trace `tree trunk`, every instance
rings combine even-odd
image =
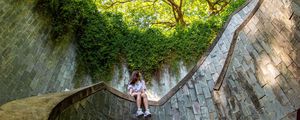
[[[184,15],[182,9],[182,7],[183,1],[181,0],[180,1],[179,5],[177,4],[172,0],[169,0],[165,1],[167,4],[171,6],[173,11],[173,15],[175,19],[177,25],[185,26],[186,24],[184,19]]]

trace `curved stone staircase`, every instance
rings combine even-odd
[[[300,20],[297,8],[299,5],[293,1],[269,0],[249,0],[245,5],[231,15],[230,18],[211,47],[202,57],[191,71],[180,82],[158,101],[150,101],[150,110],[153,115],[148,119],[161,120],[183,120],[228,119],[295,119],[296,117],[296,111],[300,106],[300,38]],[[98,83],[86,87],[66,92],[54,93],[22,99],[16,100],[5,104],[0,107],[0,119],[29,119],[47,119],[51,120],[62,119],[76,119],[93,120],[97,119],[101,120],[108,119],[137,119],[134,115],[136,109],[136,105],[133,98],[103,83]]]

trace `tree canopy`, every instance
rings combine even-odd
[[[200,19],[204,19],[212,15],[216,15],[224,9],[232,0],[95,0],[100,10],[103,11],[120,12],[124,14],[124,18],[132,25],[142,27],[151,27],[155,26],[164,27],[174,27],[177,25],[185,26],[190,24],[194,21],[196,21]]]

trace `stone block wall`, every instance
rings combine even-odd
[[[229,47],[233,37],[234,32],[250,15],[253,11],[259,0],[252,0],[234,14],[230,20],[224,32],[213,48],[208,54],[206,58],[194,72],[191,76],[187,78],[183,84],[177,89],[171,91],[176,91],[166,99],[167,98],[160,99],[159,103],[165,100],[162,104],[150,106],[150,110],[153,114],[151,120],[156,120],[217,120],[222,118],[222,112],[216,105],[216,101],[214,99],[216,95],[213,90],[215,82],[217,79],[221,71],[227,55]],[[108,91],[100,91],[72,105],[66,109],[62,113],[58,115],[57,119],[110,119],[122,120],[131,119],[137,119],[134,115],[137,109],[136,104],[113,94]]]
[[[79,120],[83,119],[92,120],[97,119],[102,120],[106,119],[113,120],[143,120],[143,117],[139,118],[138,119],[135,115],[137,108],[136,103],[121,98],[117,96],[106,90],[102,90],[68,107],[55,118],[57,120]],[[205,105],[205,102],[201,102],[201,104],[196,103],[197,100],[196,93],[192,92],[195,89],[189,88],[186,87],[178,92],[173,96],[164,104],[160,106],[150,106],[150,111],[152,114],[151,120],[205,120],[203,119],[217,120],[219,115],[215,112],[210,112],[215,110],[212,99],[208,104],[212,106],[209,107],[199,107]]]
[[[292,7],[297,5],[291,0],[264,0],[264,1],[258,10],[251,19],[241,31],[238,36],[237,44],[223,84],[220,91],[214,91],[214,98],[221,116],[231,119],[244,119],[242,118],[272,120],[284,118],[287,119],[295,119],[295,116],[288,115],[300,108],[300,16],[293,13],[298,12]]]
[[[153,114],[152,119],[163,120],[186,120],[219,119],[248,119],[277,120],[281,119],[290,120],[296,119],[296,115],[297,111],[300,107],[300,39],[300,16],[295,11],[299,4],[291,0],[253,0],[233,16],[221,37],[199,68],[182,86],[175,90],[176,92],[162,104],[150,106],[150,110]],[[114,94],[109,89],[105,89],[94,94],[90,94],[89,97],[85,98],[65,109],[56,119],[135,119],[134,114],[136,110],[135,103]],[[214,89],[215,84],[220,74],[230,47],[234,33],[243,22],[249,20],[238,34],[238,38],[228,68],[222,85],[219,90]],[[250,11],[254,16],[250,15]]]
[[[59,114],[56,119],[59,120],[70,120],[81,119],[92,120],[96,119],[101,120],[109,120],[107,119],[113,120],[132,119],[130,120],[136,119],[134,114],[136,109],[136,104],[123,99],[119,98],[113,94],[105,90],[96,93],[72,105]]]
[[[69,41],[60,42],[55,44],[51,41],[51,26],[48,18],[40,16],[34,8],[35,4],[35,0],[27,0],[23,1],[17,0],[0,0],[0,74],[0,105],[9,101],[20,98],[52,92],[62,91],[66,89],[72,89],[73,87],[72,80],[75,73],[75,67],[76,69],[75,60],[76,55],[75,52],[75,46]]]

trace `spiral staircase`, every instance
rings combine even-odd
[[[195,120],[218,119],[255,119],[272,120],[276,119],[291,120],[297,118],[297,111],[300,107],[300,12],[299,1],[295,0],[250,0],[232,14],[220,32],[213,44],[192,69],[180,82],[158,101],[149,101],[152,117],[146,119],[161,120]],[[116,120],[139,119],[145,118],[136,118],[134,114],[137,108],[133,98],[101,82],[89,86],[65,92],[53,93],[15,100],[7,103],[0,107],[0,120],[31,120],[40,119],[59,120],[72,119],[93,120],[97,119],[101,120],[110,119]]]

